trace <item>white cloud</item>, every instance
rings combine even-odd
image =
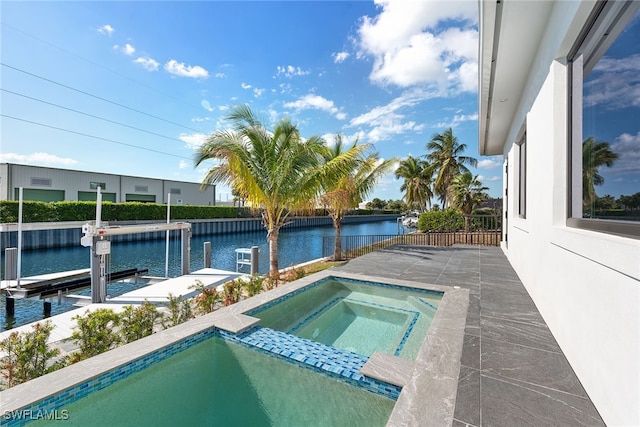
[[[387,104],[382,106],[375,107],[370,111],[352,119],[349,124],[349,126],[367,125],[373,126],[380,120],[384,120],[384,118],[388,116],[395,117],[405,117],[396,114],[398,111],[404,109],[409,109],[424,101],[437,96],[437,93],[427,91],[417,88],[410,90],[406,91]]]
[[[241,83],[241,88],[246,90],[247,89],[253,88],[252,87],[252,85],[245,83]]]
[[[209,121],[212,119],[208,117],[195,117],[190,120],[193,122],[197,122],[199,123]]]
[[[442,121],[437,123],[432,127],[441,128],[449,128],[449,127],[453,128],[457,127],[460,123],[468,121],[478,121],[478,114],[474,113],[469,115],[459,114],[454,115],[453,119],[449,121]]]
[[[490,182],[497,182],[502,180],[502,177],[498,176],[488,176],[478,175],[478,180],[483,183]]]
[[[159,66],[159,63],[153,59],[149,57],[140,57],[136,59],[135,58],[134,63],[140,64],[143,67],[148,71],[157,71]]]
[[[79,163],[75,159],[59,157],[52,154],[40,152],[30,154],[6,153],[0,153],[0,162],[8,162],[23,163],[39,165],[62,165],[67,166]]]
[[[214,75],[215,78],[226,78],[226,74],[219,72]]]
[[[129,56],[133,55],[134,54],[136,49],[131,45],[132,44],[127,43],[121,49],[121,51],[125,54]]]
[[[318,95],[312,94],[308,94],[293,102],[285,103],[283,107],[289,108],[293,108],[297,110],[315,109],[328,112],[329,113],[339,120],[344,120],[347,115],[334,105],[334,102]]]
[[[334,62],[337,63],[341,63],[345,61],[349,56],[349,53],[344,51],[340,52],[338,52],[333,54]]]
[[[477,168],[480,169],[492,169],[497,167],[501,167],[503,163],[503,160],[501,156],[495,156],[491,157],[485,158],[478,160],[477,164]]]
[[[478,32],[476,28],[477,20],[477,3],[473,1],[433,1],[375,0],[381,12],[373,18],[368,16],[363,17],[358,32],[358,57],[373,57],[373,67],[369,78],[374,82],[383,85],[390,84],[405,87],[420,85],[438,89],[441,95],[453,93],[477,91]]]
[[[266,90],[264,89],[255,88],[253,89],[254,97],[259,98],[260,98],[263,93]]]
[[[111,25],[107,24],[105,24],[97,29],[98,32],[105,35],[109,35],[110,36],[115,30]]]
[[[600,60],[586,79],[584,86],[584,104],[587,106],[600,105],[607,109],[612,110],[633,106],[640,106],[640,54],[635,54],[619,59],[605,57]]]
[[[200,133],[195,133],[193,134],[180,134],[179,139],[183,141],[187,146],[189,148],[194,150],[198,148],[203,145],[208,135]]]
[[[212,112],[214,111],[210,104],[208,100],[202,100],[201,102],[201,106],[206,110],[210,112]]]
[[[164,68],[168,73],[183,77],[198,78],[208,78],[209,74],[207,70],[200,66],[194,66],[186,65],[183,63],[179,63],[173,59],[164,64]]]
[[[612,167],[608,168],[604,167],[600,168],[601,173],[613,174],[632,173],[638,173],[640,169],[640,131],[635,135],[624,133],[617,137],[615,142],[611,146],[611,150],[618,154],[619,158],[614,163]]]
[[[288,78],[293,78],[291,77],[298,76],[307,75],[311,72],[303,70],[299,67],[291,66],[293,65],[289,65],[287,66],[277,66],[277,76],[283,75],[284,76]]]
[[[283,83],[279,85],[280,91],[280,93],[290,93],[292,89],[291,85],[288,83]]]
[[[182,159],[179,163],[179,169],[185,169],[190,167],[191,166],[187,161],[183,160]]]
[[[414,106],[437,95],[435,92],[425,90],[421,87],[408,90],[385,105],[375,107],[369,111],[358,116],[352,119],[347,127],[368,127],[372,128],[367,132],[368,139],[372,142],[389,139],[393,135],[405,133],[406,131],[418,132],[424,129],[425,124],[418,124],[414,121],[407,121],[403,111],[411,112]]]

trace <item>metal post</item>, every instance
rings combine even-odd
[[[182,259],[182,275],[189,274],[190,270],[190,237],[191,233],[190,229],[181,229],[181,237]]]
[[[204,268],[211,268],[211,242],[204,242],[204,251],[203,249],[204,255]]]
[[[169,254],[170,234],[170,230],[166,230],[165,256],[165,278],[169,278]],[[167,198],[168,196],[167,203],[167,224],[171,223],[170,222],[170,209],[171,193],[168,193]]]
[[[259,259],[259,248],[258,246],[255,246],[251,247],[251,260],[250,269],[251,275],[257,275],[258,273]]]
[[[101,295],[100,264],[100,255],[96,254],[96,248],[99,237],[93,236],[92,240],[91,251],[90,270],[91,268],[91,293],[92,303],[99,303],[103,302],[101,299]]]
[[[17,248],[6,248],[5,251],[5,278],[4,276],[5,281],[15,280],[17,276]]]

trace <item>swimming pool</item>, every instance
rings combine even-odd
[[[364,275],[321,272],[257,296],[1,392],[2,410],[0,426],[24,425],[24,419],[36,417],[81,425],[94,425],[104,419],[105,425],[136,424],[160,425],[181,423],[237,425],[316,425],[451,424],[468,300],[467,290],[388,279],[383,284]],[[371,356],[362,355],[370,350],[349,348],[359,343],[349,326],[357,322],[343,320],[358,317],[358,309],[366,330],[384,330],[380,322],[397,332],[389,346],[381,332],[375,341],[387,345],[388,353],[383,355],[376,349]],[[404,350],[417,323],[411,328],[414,310],[428,319],[432,304],[437,309],[413,360],[394,353]],[[291,303],[300,294],[299,301],[312,301],[316,308],[284,323],[276,307]],[[387,291],[408,287],[410,306],[393,308]],[[319,341],[321,328],[332,323],[328,319],[341,319],[341,333]],[[340,302],[319,298],[304,298],[307,290],[330,294],[331,287],[346,297]],[[282,330],[265,326],[263,316],[270,308],[274,319],[282,321]],[[336,339],[338,335],[350,336],[347,345]],[[324,288],[320,285],[337,281]],[[311,339],[303,337],[310,332]]]
[[[117,426],[134,424],[140,426],[178,425],[195,426],[317,426],[326,425],[383,426],[391,413],[395,401],[354,386],[339,382],[305,369],[293,369],[288,363],[215,336],[71,404],[61,407],[58,412],[67,411],[69,418],[58,423],[65,426]],[[44,419],[34,424],[44,423]]]
[[[305,287],[303,291],[285,296],[247,313],[260,319],[260,325],[366,356],[371,356],[375,351],[414,360],[435,314],[443,293],[438,291],[414,289],[374,282],[331,277]]]

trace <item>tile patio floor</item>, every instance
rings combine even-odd
[[[347,272],[461,287],[470,289],[470,302],[466,324],[453,426],[600,426],[605,425],[582,386],[514,270],[500,248],[474,246],[434,247],[398,245],[354,259],[335,269]]]

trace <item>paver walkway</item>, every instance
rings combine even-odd
[[[453,426],[596,426],[604,424],[529,295],[500,248],[475,246],[433,247],[398,245],[354,259],[335,269],[354,273],[416,281],[447,286],[459,286],[470,290],[470,303],[467,317]]]

